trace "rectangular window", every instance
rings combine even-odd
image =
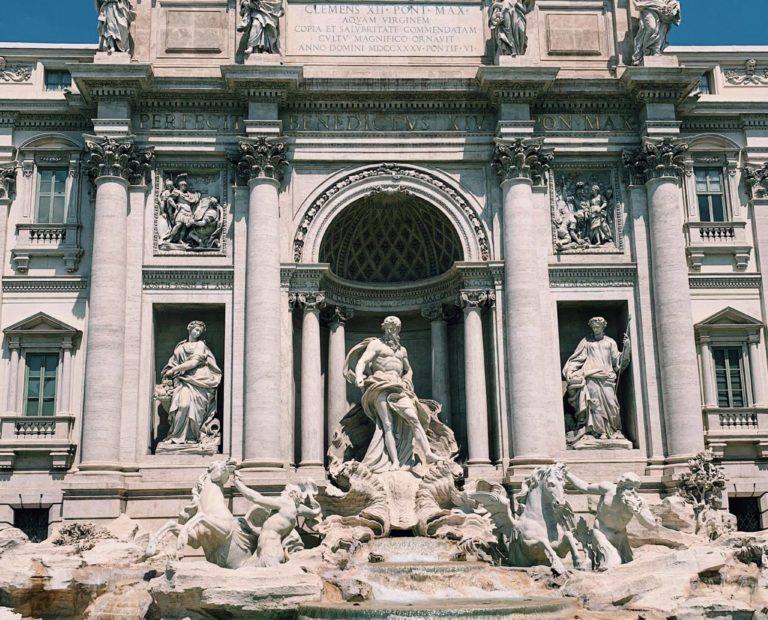
[[[759,501],[759,497],[735,497],[731,496],[729,499],[729,511],[736,516],[737,522],[737,530],[743,532],[756,532],[761,530],[761,515]]]
[[[706,71],[700,78],[699,86],[699,90],[701,94],[711,94],[710,77],[710,73]]]
[[[45,69],[45,89],[49,91],[60,91],[71,86],[71,76],[70,72],[66,70],[50,69]]]
[[[716,382],[719,407],[728,408],[746,407],[743,358],[743,350],[739,347],[718,347],[712,349],[715,364]]]
[[[26,353],[25,400],[25,416],[55,416],[56,387],[56,379],[59,360],[59,353]]]
[[[63,224],[65,220],[66,196],[66,182],[68,173],[68,169],[41,169],[38,173],[37,223]]]
[[[696,190],[700,217],[700,221],[705,222],[722,222],[727,220],[722,169],[716,168],[695,168],[696,186]]]

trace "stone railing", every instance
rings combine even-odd
[[[706,255],[729,255],[733,257],[735,270],[742,271],[748,267],[751,251],[751,247],[747,239],[746,222],[687,222],[685,226],[685,230],[689,265],[692,270],[700,271]]]
[[[73,416],[2,416],[0,420],[0,441],[16,440],[20,441],[48,439],[55,440],[69,440],[70,433],[74,420]]]
[[[59,416],[42,416],[36,417],[28,416],[6,415],[0,417],[0,470],[13,469],[19,459],[23,459],[23,467],[46,468],[57,470],[65,470],[70,467],[75,453],[76,447],[71,436],[74,424],[74,417],[65,415]]]
[[[755,449],[757,458],[765,458],[768,454],[768,408],[754,407],[748,408],[709,408],[704,410],[704,416],[707,444],[719,458],[725,458],[729,449],[741,450],[748,449]]]
[[[31,259],[35,257],[56,257],[61,258],[68,272],[73,272],[77,270],[83,251],[79,246],[78,240],[79,224],[55,224],[21,223],[16,226],[17,238],[16,244],[12,251],[12,262],[15,269],[23,274],[28,271]]]

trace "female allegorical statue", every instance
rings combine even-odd
[[[98,17],[99,51],[111,53],[116,52],[131,52],[130,26],[134,16],[130,0],[96,0],[96,6]]]
[[[620,409],[616,391],[618,376],[630,363],[630,346],[629,337],[625,333],[623,351],[619,351],[616,341],[604,334],[608,322],[602,317],[594,317],[587,322],[593,333],[582,340],[563,368],[563,375],[566,380],[569,401],[575,410],[576,420],[580,427],[573,440],[576,441],[586,434],[601,439],[624,439],[621,429]]]
[[[201,338],[207,328],[202,321],[192,321],[187,327],[189,336],[187,340],[180,342],[175,348],[172,356],[161,373],[164,383],[172,381],[172,394],[169,411],[170,430],[158,449],[172,450],[174,445],[218,443],[220,439],[218,422],[215,418],[217,397],[217,390],[222,378],[222,374],[210,349]]]
[[[489,23],[496,44],[497,54],[502,55],[516,56],[525,54],[527,47],[527,24],[526,15],[534,9],[536,0],[493,0],[490,8]]]
[[[635,5],[640,11],[639,28],[635,38],[635,46],[632,63],[637,66],[645,56],[653,56],[660,55],[667,46],[669,31],[672,25],[679,25],[681,20],[681,6],[679,0],[635,0]]]
[[[279,19],[283,14],[282,0],[240,0],[240,7],[241,22],[237,30],[243,32],[248,37],[245,53],[247,55],[258,53],[274,54],[278,53],[279,29]]]

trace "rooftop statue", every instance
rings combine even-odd
[[[645,56],[660,56],[668,44],[668,34],[672,25],[679,25],[681,21],[681,6],[679,0],[635,0],[635,5],[640,12],[638,32],[635,37],[634,53],[632,59],[632,64],[639,65]]]
[[[284,12],[282,0],[240,0],[240,14],[241,20],[237,30],[244,33],[243,37],[247,42],[245,52],[246,56],[253,54],[279,54],[279,20]]]
[[[527,20],[526,15],[534,10],[536,0],[493,0],[490,8],[489,23],[496,44],[497,54],[501,56],[517,56],[526,54],[528,40],[527,33]]]
[[[132,53],[132,42],[130,32],[130,27],[135,16],[130,0],[96,0],[96,7],[98,14],[99,51],[110,53],[117,52]]]

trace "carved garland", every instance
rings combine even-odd
[[[487,236],[477,214],[464,197],[449,185],[437,178],[427,173],[403,167],[397,164],[389,163],[384,163],[374,168],[354,173],[338,181],[322,193],[313,203],[305,215],[294,238],[293,248],[294,254],[294,261],[298,263],[302,262],[305,237],[319,210],[334,196],[344,189],[355,183],[371,178],[382,177],[392,177],[396,184],[392,186],[378,186],[372,189],[372,193],[383,192],[396,192],[409,193],[408,188],[396,183],[402,177],[425,181],[437,189],[448,195],[455,204],[459,206],[472,225],[480,248],[482,260],[490,260],[490,249]]]

